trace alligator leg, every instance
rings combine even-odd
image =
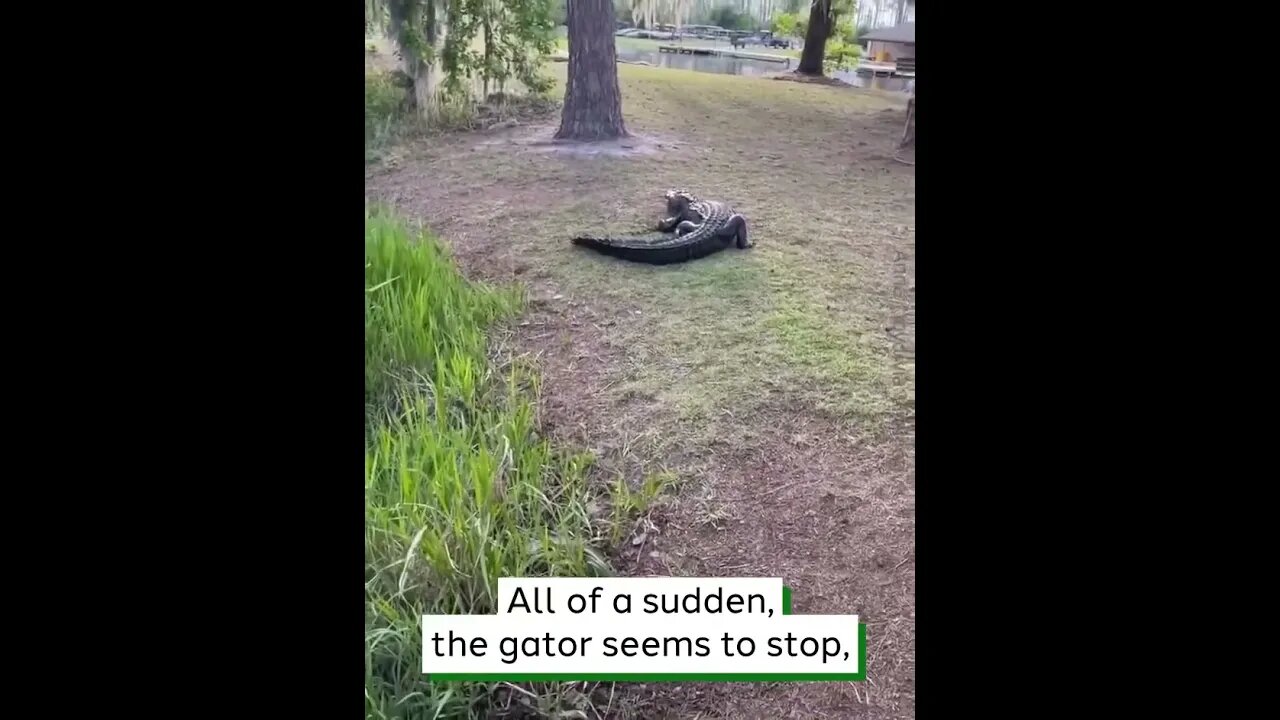
[[[720,233],[721,237],[734,238],[738,248],[744,249],[754,246],[749,237],[749,233],[746,219],[742,215],[735,213],[726,222]]]
[[[688,220],[680,222],[676,229],[676,235],[681,236],[698,229],[698,224]]]
[[[676,216],[669,218],[665,218],[658,223],[658,230],[662,232],[669,232],[673,230],[681,220],[680,216]]]

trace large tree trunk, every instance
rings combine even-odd
[[[568,0],[568,23],[569,53],[566,90],[561,123],[555,139],[598,140],[624,137],[628,135],[622,116],[614,34],[615,18],[612,0]]]
[[[491,20],[487,7],[482,22],[483,46],[483,62],[482,77],[483,83],[482,96],[483,100],[487,102],[490,94],[489,92],[493,42]]]
[[[833,23],[831,0],[812,0],[807,30],[801,59],[797,69],[798,73],[816,76],[823,76],[823,63],[825,55],[825,43],[830,34]]]
[[[434,51],[434,62],[428,63],[422,60],[412,50],[401,48],[406,73],[413,79],[414,106],[419,115],[424,119],[430,119],[432,111],[436,106],[442,81],[442,70],[439,58],[447,37],[446,13],[441,8],[438,13],[435,0],[426,1],[425,19],[426,39]]]

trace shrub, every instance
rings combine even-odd
[[[833,68],[847,70],[857,63],[861,55],[861,47],[855,44],[849,44],[836,40],[828,40],[823,62]]]
[[[376,72],[365,74],[365,142],[367,154],[391,142],[400,132],[408,114],[408,93],[401,78],[403,74]]]

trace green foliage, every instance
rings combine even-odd
[[[847,69],[856,63],[861,53],[861,48],[856,44],[857,32],[854,22],[857,7],[856,0],[826,0],[826,7],[830,22],[824,46],[823,63],[826,68]],[[807,38],[807,21],[804,28],[798,31]]]
[[[405,72],[366,72],[365,83],[365,158],[367,163],[377,161],[387,147],[408,136],[433,130],[451,130],[473,127],[476,117],[476,105],[466,96],[455,94],[444,94],[424,113],[414,113],[412,95],[413,80]]]
[[[846,70],[856,64],[861,55],[862,50],[859,45],[852,43],[847,43],[837,39],[827,40],[824,60],[824,64],[835,69]]]
[[[472,286],[456,272],[443,245],[428,236],[413,241],[406,230],[382,214],[375,214],[367,221],[366,233],[365,384],[366,400],[375,405],[401,390],[397,380],[405,380],[421,369],[434,373],[440,365],[458,362],[458,358],[484,355],[484,327],[515,310],[519,297]]]
[[[375,159],[377,151],[394,141],[399,135],[408,114],[408,96],[402,80],[404,76],[391,73],[372,73],[365,76],[365,134],[366,160]]]
[[[556,37],[555,30],[556,24],[552,16],[552,0],[488,0],[490,6],[498,9],[498,44],[501,48],[500,56],[518,80],[536,94],[548,92],[554,84],[551,79],[538,73],[541,59],[552,52]]]
[[[366,37],[373,35],[377,31],[386,27],[387,21],[387,10],[385,4],[380,0],[365,0],[364,9],[364,13],[365,33]]]
[[[848,43],[854,41],[856,33],[853,19],[856,15],[857,4],[855,0],[827,0],[828,4],[827,9],[832,22],[829,26],[828,38],[838,38]],[[807,2],[797,17],[797,24],[801,26],[798,33],[803,36],[807,34],[807,23],[811,9]]]
[[[553,81],[539,73],[541,59],[554,48],[555,11],[563,5],[556,0],[456,0],[446,3],[441,0],[366,0],[366,24],[375,23],[396,41],[408,74],[415,78],[432,71],[443,73],[443,91],[454,96],[469,94],[472,77],[482,78],[486,91],[492,82],[501,88],[507,80],[515,78],[536,94],[550,90]]]
[[[712,10],[708,24],[716,25],[731,30],[752,30],[756,28],[758,23],[753,15],[747,12],[742,12],[728,5],[721,5]]]
[[[840,17],[833,26],[833,31],[831,37],[837,39],[846,44],[854,44],[856,41],[856,27],[852,18],[844,17]]]
[[[830,0],[832,17],[833,21],[830,27],[830,38],[838,38],[847,43],[854,43],[855,26],[853,21],[856,17],[857,5],[856,0]]]
[[[771,28],[775,35],[782,37],[804,37],[807,27],[807,15],[803,16],[797,13],[782,13],[775,16]]]
[[[611,487],[611,502],[610,542],[616,545],[624,539],[630,520],[647,512],[667,489],[674,485],[677,477],[668,471],[647,476],[638,490],[632,490],[623,476],[618,475]]]
[[[436,3],[432,0],[366,0],[366,22],[371,18],[379,19],[383,24],[382,28],[396,43],[406,63],[406,69],[412,76],[420,63],[430,64],[434,60],[431,42],[436,32]]]
[[[497,579],[502,576],[590,576],[611,572],[596,546],[610,532],[597,527],[585,478],[588,458],[558,453],[537,433],[535,407],[538,376],[522,366],[502,366],[489,357],[486,328],[519,309],[519,292],[473,285],[459,274],[443,246],[429,234],[413,233],[389,214],[375,213],[366,218],[366,419],[365,446],[366,718],[485,718],[488,687],[481,683],[423,683],[420,619],[423,614],[487,614],[495,611]],[[622,497],[615,510],[620,524],[661,489],[664,477]]]

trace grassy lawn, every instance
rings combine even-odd
[[[799,596],[816,599],[802,612],[864,612],[873,623],[869,660],[876,696],[865,695],[866,717],[909,717],[913,707],[914,521],[914,170],[892,160],[903,117],[903,100],[870,91],[621,64],[624,118],[636,137],[632,156],[568,154],[534,143],[550,137],[556,118],[499,131],[444,136],[401,146],[367,172],[366,195],[439,232],[470,277],[521,284],[530,300],[507,341],[542,373],[536,420],[558,447],[590,449],[595,457],[586,486],[641,487],[645,478],[670,469],[682,482],[679,497],[653,519],[644,550],[621,559],[622,570],[667,575],[715,574],[730,566],[734,575],[785,576]],[[672,186],[730,203],[748,218],[756,248],[727,251],[690,264],[662,267],[629,264],[570,246],[568,239],[577,230],[631,232],[660,217],[663,190]],[[846,716],[853,688],[706,688],[706,710],[740,716],[789,717],[793,707],[811,707],[813,716]],[[568,499],[551,514],[517,509],[520,521],[565,528],[566,537],[603,537],[578,508],[587,500]],[[385,557],[389,563],[410,539],[402,529]],[[572,471],[556,482],[585,494]],[[585,556],[574,554],[558,571],[576,571]],[[479,603],[484,592],[469,585],[458,590]],[[548,67],[563,84],[564,64]]]
[[[806,399],[819,407],[869,427],[907,407],[912,393],[911,371],[896,357],[884,327],[906,307],[907,276],[895,276],[888,266],[909,242],[914,192],[910,171],[884,163],[891,151],[899,116],[886,117],[898,101],[871,94],[740,77],[621,65],[625,118],[633,131],[668,139],[679,148],[651,157],[581,159],[517,152],[471,151],[474,141],[414,150],[414,166],[431,172],[437,190],[467,193],[471,203],[502,208],[464,221],[474,242],[493,243],[576,297],[594,305],[634,307],[645,321],[614,325],[609,334],[630,347],[636,361],[625,378],[628,389],[657,395],[684,420],[714,424],[716,409],[731,406],[748,411],[781,395]],[[661,211],[661,190],[682,185],[702,195],[732,201],[749,219],[759,246],[746,253],[730,252],[676,269],[630,266],[569,248],[563,240],[576,228],[626,231],[650,223]],[[565,188],[526,207],[508,197],[537,190],[540,185]],[[852,161],[860,153],[880,157],[875,167]],[[447,201],[432,209],[451,215]]]

